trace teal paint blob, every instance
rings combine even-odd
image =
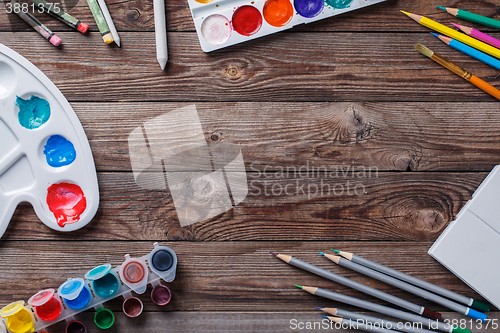
[[[334,8],[335,9],[344,9],[350,7],[353,1],[354,0],[326,0],[328,4]]]
[[[73,144],[67,139],[60,135],[53,135],[48,139],[43,152],[46,156],[47,163],[53,167],[60,167],[65,166],[71,164],[75,160],[76,156],[76,151]]]
[[[35,129],[41,126],[47,122],[51,114],[50,109],[50,104],[46,100],[36,96],[32,95],[30,99],[25,100],[16,95],[16,104],[19,108],[18,119],[21,125],[25,128],[30,130]]]

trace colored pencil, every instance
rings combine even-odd
[[[316,266],[287,255],[272,253],[285,262],[289,264],[302,269],[318,275],[335,282],[360,291],[391,303],[431,319],[440,319],[441,314],[407,301],[365,285]]]
[[[44,0],[31,0],[36,6],[42,9],[47,13],[69,26],[75,29],[84,34],[88,31],[89,26],[71,15],[67,13],[60,7],[55,8],[53,3],[48,3]]]
[[[479,78],[471,73],[456,65],[447,59],[434,52],[421,44],[416,44],[415,49],[422,54],[428,57],[441,65],[445,67],[459,76],[468,81],[489,94],[498,99],[500,99],[500,91],[496,88]]]
[[[413,276],[404,273],[386,266],[349,252],[341,251],[331,249],[346,259],[386,274],[415,285],[456,301],[467,305],[478,310],[486,312],[490,311],[490,306],[487,304],[459,294],[436,285]]]
[[[120,40],[120,38],[110,14],[106,4],[104,0],[98,0],[98,3],[101,10],[103,14],[105,20],[108,26],[110,32],[114,40],[118,47],[121,47]]]
[[[336,308],[322,308],[316,307],[319,309],[334,316],[345,318],[358,322],[373,323],[377,323],[381,327],[389,329],[393,329],[399,331],[409,333],[435,333],[435,331],[428,330],[423,328],[415,327],[412,325],[404,325],[404,324],[391,321],[370,316],[344,310]]]
[[[473,28],[460,25],[459,24],[451,23],[453,25],[464,32],[465,33],[470,36],[480,40],[488,44],[497,48],[500,48],[500,40],[489,35],[478,30]]]
[[[164,0],[153,0],[154,6],[155,35],[157,56],[157,60],[159,63],[162,70],[164,70],[166,66],[168,59],[167,37],[166,26],[165,9],[165,5]]]
[[[57,47],[61,44],[61,39],[56,35],[47,27],[39,21],[33,15],[28,12],[25,13],[21,10],[17,11],[14,11],[17,15],[27,23],[33,28],[42,36],[46,39],[53,45]],[[19,4],[19,2],[15,0],[12,0],[11,3],[14,7],[14,4]]]
[[[485,43],[460,32],[434,21],[422,16],[402,11],[406,15],[413,19],[418,23],[442,34],[455,39],[488,54],[497,58],[500,58],[500,50],[492,46]]]
[[[394,333],[395,331],[389,329],[383,328],[378,325],[368,324],[370,323],[364,323],[353,321],[341,317],[325,316],[321,316],[324,318],[328,319],[332,322],[341,324],[341,327],[355,328],[354,329],[368,332],[387,333]]]
[[[441,322],[392,308],[385,306],[373,303],[352,297],[320,288],[314,287],[295,285],[297,287],[311,294],[325,298],[341,302],[347,304],[393,317],[417,323],[422,323],[422,325],[433,329],[437,329],[445,332],[458,333],[471,333],[470,330],[463,330]]]
[[[499,60],[484,53],[473,48],[454,39],[441,35],[431,32],[432,34],[451,47],[468,55],[493,67],[500,70],[500,60]]]
[[[461,304],[457,303],[433,293],[410,284],[380,272],[335,255],[327,254],[321,252],[321,254],[337,264],[370,277],[411,293],[446,307],[450,309],[476,319],[484,321],[488,318],[485,314],[469,308]]]
[[[87,2],[92,13],[105,44],[109,44],[113,42],[114,40],[109,28],[107,24],[97,0],[87,0]]]
[[[473,22],[498,29],[500,29],[500,21],[487,17],[456,8],[452,8],[437,6],[439,8],[443,10],[456,17]]]

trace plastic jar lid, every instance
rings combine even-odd
[[[97,280],[103,277],[109,273],[111,269],[111,264],[105,264],[100,266],[99,266],[91,270],[85,274],[85,278],[92,281]]]
[[[0,310],[0,316],[4,318],[11,316],[17,313],[23,309],[25,304],[24,300],[22,300],[20,301],[14,302],[4,307]]]
[[[81,278],[73,278],[75,279],[70,278],[65,282],[58,288],[58,294],[62,297],[69,300],[72,300],[78,297],[85,286],[85,281]]]
[[[53,298],[55,292],[54,289],[47,289],[40,291],[29,299],[28,302],[31,306],[36,307],[40,306],[46,303],[51,299]]]

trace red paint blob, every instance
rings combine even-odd
[[[51,212],[53,212],[59,226],[64,228],[64,225],[77,222],[80,218],[80,215],[86,210],[86,200],[83,191],[78,185],[66,183],[54,184],[48,188],[47,199],[47,203]]]
[[[262,16],[258,9],[249,5],[245,5],[238,8],[234,13],[232,19],[232,24],[235,31],[242,35],[246,36],[250,36],[258,32],[262,25]]]
[[[61,305],[59,301],[54,297],[51,298],[51,299],[44,304],[40,306],[35,307],[35,311],[37,315],[41,320],[46,321],[51,321],[56,319],[60,315],[61,311]]]

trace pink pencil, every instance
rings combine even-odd
[[[450,23],[461,30],[468,35],[469,35],[482,41],[490,45],[500,49],[500,40],[493,37],[476,29],[469,27],[458,25],[460,24]]]

